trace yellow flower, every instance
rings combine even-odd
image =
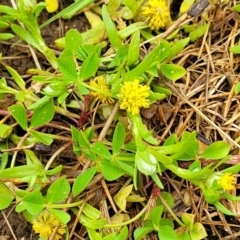
[[[148,21],[150,26],[152,30],[159,30],[159,29],[164,27],[168,24],[171,23],[170,11],[167,3],[166,0],[148,0],[147,5],[145,6],[143,6],[142,14],[147,16],[146,21]]]
[[[146,109],[149,105],[149,102],[147,98],[148,98],[150,94],[149,91],[150,90],[149,86],[143,86],[139,85],[139,80],[135,80],[132,82],[124,82],[121,87],[120,92],[117,96],[118,96],[121,102],[120,107],[122,109],[126,109],[127,111],[132,113],[132,115],[135,115],[139,113],[141,107],[145,107]]]
[[[230,173],[226,173],[221,176],[219,181],[221,186],[225,191],[228,190],[233,190],[234,188],[235,181],[234,176],[233,177]]]
[[[47,4],[46,9],[49,13],[51,13],[57,11],[58,7],[58,0],[45,0],[46,4]]]
[[[38,216],[37,220],[34,220],[33,223],[33,231],[34,229],[35,233],[39,233],[39,236],[42,238],[46,238],[44,239],[48,240],[54,231],[57,226],[59,226],[55,236],[54,239],[54,240],[58,240],[63,239],[63,235],[66,231],[66,229],[65,225],[61,224],[53,215],[46,211],[43,212],[43,213]]]
[[[103,103],[107,103],[111,104],[115,102],[114,101],[110,96],[110,92],[109,87],[106,80],[106,76],[105,78],[102,74],[102,76],[98,76],[95,80],[91,80],[89,84],[92,87],[96,89],[96,91],[91,91],[90,94],[96,99],[102,102]]]

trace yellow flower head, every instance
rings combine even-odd
[[[97,100],[101,101],[103,103],[107,103],[111,104],[115,102],[114,101],[110,96],[110,92],[109,87],[106,80],[106,77],[102,75],[103,76],[98,76],[95,80],[91,80],[89,84],[92,87],[96,89],[96,91],[91,91],[90,94]]]
[[[219,182],[221,186],[225,191],[228,190],[233,190],[234,188],[235,181],[234,176],[233,177],[230,173],[226,173],[224,174],[220,177]]]
[[[35,233],[38,233],[41,238],[49,239],[52,234],[57,226],[59,226],[55,236],[54,240],[58,240],[63,239],[63,235],[66,231],[66,229],[65,225],[61,224],[53,215],[46,211],[43,212],[43,213],[38,216],[37,220],[34,220],[33,223],[33,231],[34,229]]]
[[[146,21],[148,21],[150,26],[152,30],[159,30],[159,29],[164,27],[168,24],[171,23],[170,11],[166,0],[148,0],[147,5],[142,7],[142,14],[147,16]]]
[[[147,98],[148,98],[150,94],[149,90],[150,90],[149,86],[144,85],[144,86],[139,85],[139,80],[135,80],[132,82],[124,82],[121,87],[120,92],[117,96],[118,96],[120,101],[121,101],[120,108],[122,109],[126,109],[127,111],[132,113],[132,115],[135,115],[139,113],[141,107],[145,107],[146,109],[149,105],[149,102]]]

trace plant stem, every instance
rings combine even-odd
[[[165,200],[162,196],[160,192],[159,191],[158,195],[163,204],[167,209],[171,215],[174,219],[180,226],[185,227],[185,226],[179,219],[172,210],[169,206]]]

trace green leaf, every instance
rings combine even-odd
[[[202,158],[209,159],[220,159],[227,156],[230,150],[230,147],[228,143],[223,141],[218,141],[213,143],[205,149],[201,156]]]
[[[0,171],[6,168],[8,163],[8,159],[9,153],[7,152],[3,152],[5,153],[0,154],[1,161],[0,162]],[[4,148],[2,149],[6,149],[6,145],[4,144],[3,143]]]
[[[46,175],[51,176],[58,174],[62,171],[62,165],[58,165],[54,168],[46,171]]]
[[[134,232],[134,240],[140,240],[146,237],[148,233],[150,233],[154,231],[154,229],[152,228],[147,227],[143,227],[141,228],[137,228]]]
[[[31,192],[27,195],[24,197],[22,201],[26,209],[30,214],[35,215],[39,215],[41,211],[45,208],[45,200],[42,195],[40,191],[38,190],[34,190],[36,191]]]
[[[81,68],[79,76],[81,81],[83,81],[91,77],[95,76],[97,70],[99,65],[100,60],[96,52],[94,52],[88,56],[83,63]]]
[[[0,40],[8,40],[14,38],[15,35],[8,33],[0,33]]]
[[[49,122],[50,122],[54,115],[54,106],[53,99],[50,99],[49,101],[41,105],[34,110],[32,117],[30,126],[31,128],[35,128],[43,125]]]
[[[80,130],[79,130],[73,126],[71,126],[71,132],[74,145],[76,145],[80,147],[90,148],[90,143],[87,137],[86,137],[84,132]]]
[[[161,206],[157,206],[152,209],[150,213],[152,223],[153,223],[156,228],[162,227],[160,226],[160,222],[162,217],[163,209],[163,205],[159,205]]]
[[[21,90],[25,90],[25,83],[21,76],[19,75],[17,71],[12,68],[8,66],[6,66],[7,71],[10,73],[14,80]]]
[[[197,155],[199,151],[199,145],[198,141],[196,137],[196,132],[194,131],[192,132],[184,132],[182,135],[182,137],[180,143],[176,144],[171,147],[175,148],[176,146],[176,153],[171,156],[172,159],[181,160],[190,160],[194,159]]]
[[[105,25],[108,36],[109,39],[112,47],[115,48],[119,48],[122,44],[122,42],[116,29],[115,25],[110,16],[107,10],[107,9],[106,5],[103,5],[102,8],[102,15],[103,21]]]
[[[67,224],[70,220],[70,215],[67,213],[60,210],[55,209],[51,208],[49,208],[49,212],[55,216],[62,224]]]
[[[94,1],[95,0],[85,0],[83,1],[76,1],[66,8],[64,8],[61,12],[56,15],[58,15],[58,18],[62,17],[64,19],[69,19],[73,17],[73,15],[86,7],[90,6]],[[52,18],[57,17],[57,16],[53,15],[55,16]]]
[[[128,230],[127,226],[124,226],[121,230],[121,232],[117,234],[117,237],[113,240],[127,240],[128,238]]]
[[[170,43],[167,41],[162,39],[160,43],[161,48],[159,54],[158,60],[160,63],[166,59],[169,55],[171,50]]]
[[[12,132],[13,128],[14,127],[1,123],[0,124],[0,139],[5,139],[9,137]]]
[[[191,239],[198,240],[203,239],[208,236],[207,235],[206,231],[204,227],[201,223],[198,222],[193,225],[193,229],[190,232]]]
[[[22,165],[24,166],[19,166],[11,168],[7,168],[7,169],[0,170],[0,177],[1,181],[9,181],[9,179],[23,178],[27,176],[35,175],[36,174],[40,171],[43,170],[43,166],[41,165]]]
[[[139,30],[133,34],[129,47],[128,52],[127,65],[130,66],[134,64],[138,61],[139,55],[139,51],[140,51],[139,47],[140,41],[140,32]]]
[[[112,181],[119,178],[120,177],[125,173],[110,161],[105,159],[101,161],[101,171],[104,177],[107,181]]]
[[[109,159],[109,161],[112,157],[111,153],[109,151],[105,145],[101,142],[95,142],[92,148],[91,147],[91,151],[106,159]]]
[[[230,48],[230,52],[233,52],[235,54],[240,54],[240,44],[236,45]]]
[[[146,70],[151,68],[153,65],[158,63],[158,59],[161,55],[163,46],[161,44],[157,46],[156,46],[135,68],[126,74],[126,78],[127,80],[131,80],[135,78],[136,77],[141,77]]]
[[[100,234],[100,233],[97,232],[97,231],[93,229],[87,228],[88,236],[90,239],[91,240],[103,240]]]
[[[40,28],[42,28],[48,25],[52,22],[59,18],[63,17],[66,18],[71,18],[72,15],[85,7],[89,6],[90,4],[94,2],[94,0],[85,0],[83,1],[77,1],[73,3],[67,7],[66,7],[61,11],[59,13],[55,14],[41,25]]]
[[[66,178],[64,177],[57,179],[56,181],[52,183],[48,189],[47,194],[47,200],[48,204],[56,203],[65,201],[67,198],[70,192],[70,186]]]
[[[163,198],[167,203],[170,208],[173,208],[174,206],[174,201],[173,197],[170,193],[166,192],[161,192],[161,194]],[[161,200],[159,200],[160,204],[164,206],[163,211],[163,212],[167,212],[168,211],[166,207],[164,205]]]
[[[87,170],[79,175],[74,182],[73,185],[72,190],[74,198],[75,197],[81,193],[88,185],[94,176],[96,172],[97,168],[95,167],[94,167],[87,169]]]
[[[151,176],[151,177],[155,183],[160,189],[164,189],[164,187],[159,177],[156,173],[153,173]]]
[[[218,202],[214,204],[215,207],[224,214],[226,215],[233,216],[237,214],[235,214],[229,210],[219,202]]]
[[[169,226],[165,225],[167,226],[162,226],[159,228],[158,235],[159,239],[164,240],[170,240],[168,239],[174,240],[178,240],[177,234],[175,233],[174,229]]]
[[[76,55],[79,60],[83,62],[88,56],[93,54],[94,52],[98,55],[96,56],[100,56],[101,52],[101,48],[99,47],[97,47],[93,45],[86,44],[83,44],[79,45],[76,51]]]
[[[173,161],[174,160],[170,157],[166,155],[161,153],[162,152],[158,152],[150,148],[148,148],[149,152],[153,155],[154,155],[157,160],[165,165],[171,164]],[[162,146],[159,148],[161,151]]]
[[[13,196],[11,191],[2,183],[0,183],[0,200],[1,198],[0,205],[0,210],[7,208],[9,205],[10,207],[10,205],[14,198],[14,196]]]
[[[126,135],[126,132],[124,126],[121,122],[118,122],[118,123],[115,129],[113,136],[112,144],[112,148],[113,154],[117,154],[120,150],[124,143]]]
[[[12,16],[16,16],[19,12],[13,8],[8,6],[3,5],[1,4],[0,12],[3,13],[5,13]]]
[[[33,136],[37,141],[42,143],[46,145],[50,145],[53,141],[53,138],[49,136],[50,135],[42,132],[39,132],[32,129],[29,132],[31,136]]]
[[[186,12],[190,9],[194,2],[194,0],[184,0],[181,5],[180,9],[180,13],[182,14]]]
[[[177,56],[177,54],[181,52],[189,42],[190,40],[190,38],[188,37],[183,39],[182,39],[176,42],[174,42],[173,46],[171,48],[170,53],[167,58],[165,62],[169,62],[173,57]]]
[[[184,223],[189,230],[192,230],[194,222],[194,217],[196,217],[192,214],[187,213],[183,213],[181,218],[182,218],[183,223]]]
[[[240,92],[240,83],[239,81],[236,85],[234,90],[235,94],[239,94]]]
[[[50,97],[46,96],[43,97],[39,100],[28,107],[26,108],[29,110],[33,110],[49,101],[50,99]]]
[[[160,70],[164,76],[165,76],[169,79],[174,81],[182,77],[186,74],[186,70],[182,67],[174,64],[161,64],[160,66]]]
[[[15,24],[11,24],[11,27],[14,33],[15,33],[23,40],[37,49],[41,52],[42,51],[41,47],[31,34],[25,29],[20,26]]]
[[[130,9],[132,13],[130,17],[133,18],[137,12],[138,8],[139,10],[139,5],[137,1],[135,0],[122,0],[122,2],[121,0],[122,4],[126,6]],[[124,16],[125,18],[125,15]]]
[[[210,25],[209,23],[205,24],[207,23],[204,24],[193,31],[189,34],[189,35],[191,42],[195,42],[198,38],[202,37],[208,29]]]
[[[118,192],[114,197],[114,200],[116,204],[122,211],[126,211],[127,198],[130,194],[132,191],[133,186],[132,184],[121,188]]]
[[[240,4],[235,4],[237,5],[233,6],[233,10],[237,12],[240,12]]]
[[[185,231],[183,232],[178,235],[179,240],[192,240],[192,239],[187,231]]]
[[[96,229],[102,229],[107,222],[108,221],[104,218],[102,218],[96,221],[97,220],[93,220],[85,215],[86,214],[81,214],[80,217],[80,223],[87,228]]]
[[[118,66],[122,63],[125,62],[126,59],[128,54],[128,51],[125,45],[124,45],[120,47],[117,52],[114,59],[112,60],[108,66],[110,68]]]
[[[74,60],[72,51],[68,49],[65,49],[57,60],[59,68],[64,77],[71,81],[76,81],[77,79],[77,73],[76,66]]]
[[[84,214],[88,217],[93,220],[97,220],[101,218],[101,213],[102,215],[101,211],[100,211],[89,204],[87,203],[85,203],[82,211],[83,211]]]
[[[28,126],[27,121],[27,116],[25,108],[21,105],[19,104],[15,104],[17,105],[13,105],[8,108],[8,109],[11,113],[14,118],[22,128],[23,130],[27,130]]]
[[[126,163],[119,160],[117,160],[116,163],[117,167],[118,165],[120,169],[121,168],[127,175],[132,176],[134,171],[133,164],[129,163]]]
[[[66,48],[70,49],[71,51],[75,52],[79,46],[80,45],[82,44],[83,40],[81,34],[77,31],[79,30],[74,29],[70,29],[66,34],[65,38]]]

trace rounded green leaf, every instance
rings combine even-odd
[[[30,128],[35,128],[43,125],[51,121],[54,115],[54,104],[52,99],[49,100],[49,101],[41,105],[35,109],[32,116]]]
[[[14,197],[12,194],[12,193],[4,184],[0,184],[0,200],[1,198],[0,205],[0,210],[7,208],[11,203],[13,201]]]
[[[198,222],[194,224],[192,231],[190,231],[191,240],[192,239],[203,239],[208,236],[207,235],[206,231],[204,227],[201,223]]]
[[[82,38],[81,34],[77,31],[79,30],[74,29],[70,29],[66,34],[65,39],[66,47],[71,50],[73,51],[77,51],[76,50],[80,44],[82,44],[83,41]]]
[[[139,240],[144,239],[144,236],[145,238],[147,234],[152,232],[155,230],[152,228],[147,228],[149,227],[145,228],[147,227],[143,228],[137,228],[134,232],[134,238],[135,240]]]
[[[160,66],[160,70],[164,76],[165,76],[169,79],[174,81],[182,77],[186,74],[186,70],[182,67],[174,64],[161,64]]]
[[[213,143],[205,149],[201,156],[202,158],[209,159],[220,159],[228,155],[230,148],[229,144],[226,142],[222,141],[218,141]]]
[[[167,225],[163,226],[162,225],[159,229],[158,234],[159,239],[164,240],[178,240],[178,238],[176,232],[175,233],[174,229]]]
[[[66,178],[64,177],[62,178],[60,178],[53,183],[52,183],[47,192],[47,199],[48,203],[53,203],[62,202],[66,200],[70,191],[70,186]]]
[[[61,223],[66,224],[70,221],[70,215],[67,213],[60,210],[50,208],[49,210],[51,214],[53,214]]]
[[[23,198],[23,203],[26,209],[29,213],[33,215],[37,215],[44,209],[45,205],[45,200],[42,195],[40,191],[38,190],[34,190],[36,191],[31,192]]]
[[[185,212],[185,213],[182,214],[182,218],[181,216],[183,222],[188,228],[189,229],[191,230],[193,228],[194,220],[195,217],[194,214],[190,214]]]

